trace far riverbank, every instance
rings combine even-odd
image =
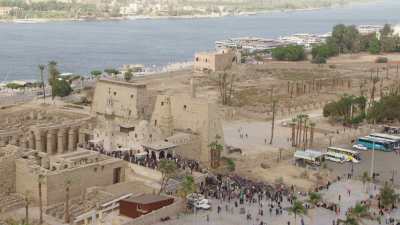
[[[233,14],[225,13],[220,14],[198,15],[165,16],[138,15],[131,16],[111,17],[104,17],[82,18],[38,18],[16,19],[0,19],[0,23],[14,23],[33,24],[37,23],[60,22],[79,22],[102,21],[113,21],[136,20],[153,20],[176,19],[203,19],[212,18],[235,17],[239,17],[260,15],[264,15],[272,13],[288,13],[293,12],[312,11],[316,11],[324,9],[332,9],[336,8],[375,3],[381,2],[384,0],[363,0],[359,1],[351,2],[343,4],[336,4],[331,6],[323,7],[311,7],[307,8],[287,9],[274,9],[270,10],[250,11],[246,11],[238,13]]]

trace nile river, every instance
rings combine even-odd
[[[400,0],[384,0],[376,3],[348,5],[348,6],[310,11],[276,12],[253,16],[246,16],[194,19],[167,19],[81,22],[55,22],[27,24],[0,23],[0,82],[22,79],[36,79],[38,75],[37,64],[45,64],[51,60],[58,61],[61,72],[70,72],[82,74],[86,74],[92,70],[119,66],[130,63],[161,66],[175,62],[190,61],[196,51],[214,49],[214,41],[231,37],[254,36],[272,38],[295,33],[325,33],[330,31],[332,26],[339,23],[352,24],[380,24],[389,23],[396,24],[400,22]]]

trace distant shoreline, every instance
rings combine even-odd
[[[232,17],[251,16],[260,15],[279,12],[288,12],[315,11],[323,9],[327,9],[339,7],[346,6],[354,4],[370,4],[384,1],[382,0],[367,0],[362,2],[350,2],[344,5],[338,5],[338,4],[326,7],[299,8],[297,9],[280,9],[266,10],[254,11],[242,12],[238,14],[221,14],[199,15],[170,16],[150,16],[142,15],[132,16],[110,17],[83,18],[41,18],[19,19],[0,19],[0,23],[9,23],[34,24],[38,23],[61,22],[67,22],[69,21],[74,22],[74,21],[78,22],[105,21],[115,21],[138,20],[150,20],[173,19],[202,19],[215,18]]]

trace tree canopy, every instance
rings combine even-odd
[[[126,81],[130,81],[133,77],[133,70],[132,69],[128,69],[124,74],[124,78]]]
[[[52,92],[54,96],[64,97],[69,95],[72,91],[72,89],[69,83],[69,82],[64,79],[59,78],[54,81],[53,82],[52,88]]]
[[[158,168],[162,175],[161,181],[161,185],[159,193],[163,192],[165,189],[167,185],[169,180],[176,175],[177,171],[177,166],[175,161],[165,159],[161,159],[159,163],[159,167]]]
[[[115,75],[120,73],[121,72],[113,68],[107,68],[109,69],[105,69],[104,72],[108,74],[110,76],[111,75]]]
[[[367,118],[371,121],[382,122],[389,121],[393,121],[395,120],[400,121],[400,95],[396,94],[392,94],[390,95],[384,96],[378,101],[374,102],[374,104],[369,109]]]
[[[91,70],[91,75],[95,77],[97,77],[101,75],[102,73],[102,71],[98,70],[93,70],[92,72]]]
[[[306,54],[303,46],[295,45],[289,45],[285,47],[278,47],[273,49],[272,51],[272,55],[273,59],[281,61],[300,61],[305,59],[306,58]]]
[[[356,97],[352,95],[344,95],[337,101],[326,104],[323,109],[323,113],[324,117],[330,117],[344,122],[353,124],[362,122],[366,115],[365,114],[366,105],[367,99],[363,96]]]
[[[399,194],[396,193],[392,186],[391,187],[388,183],[384,183],[386,184],[380,189],[380,199],[381,205],[385,207],[387,209],[394,205],[398,202],[400,198]]]

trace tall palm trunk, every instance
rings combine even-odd
[[[41,71],[40,77],[41,75],[41,83],[43,94],[43,103],[45,103],[45,96],[46,98],[45,91],[45,86],[43,74],[44,68],[42,69],[41,67],[40,71],[41,69],[40,73]]]
[[[298,120],[298,125],[296,137],[296,144],[295,144],[297,147],[300,141],[299,140],[301,128],[302,121],[300,120],[302,120],[300,116]]]
[[[271,130],[270,145],[272,145],[273,141],[274,134],[275,122],[275,115],[276,101],[273,101],[272,110],[273,110],[272,119]]]
[[[292,143],[292,147],[296,146],[295,145],[295,130],[296,124],[294,123],[291,124],[292,132],[292,141],[291,139]]]
[[[312,146],[313,144],[314,136],[314,132],[315,126],[313,125],[311,125],[310,132],[310,138],[309,145]]]
[[[308,146],[308,131],[309,127],[307,126],[305,129],[305,148],[309,147]]]
[[[65,208],[65,217],[64,219],[65,223],[69,223],[70,221],[70,217],[69,213],[70,215],[69,208],[69,195],[70,189],[68,185],[66,188],[66,193]]]
[[[25,197],[25,222],[24,220],[25,224],[29,224],[29,198],[27,194]]]
[[[39,209],[40,211],[39,224],[43,224],[43,207],[42,192],[42,183],[40,182],[38,183],[39,199]]]

